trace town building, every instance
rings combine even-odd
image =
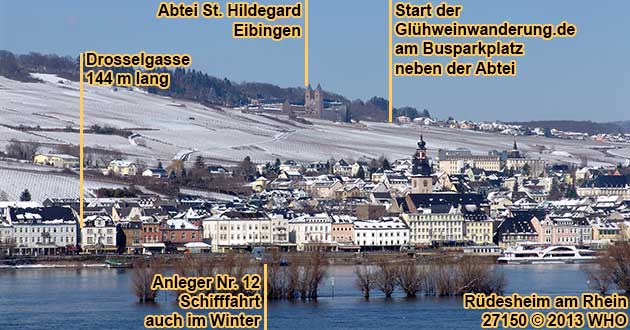
[[[527,158],[522,154],[517,145],[516,140],[514,140],[513,149],[508,153],[506,161],[505,168],[508,170],[522,173],[527,176],[534,177],[538,177],[543,175],[545,171],[545,167],[546,163],[543,159],[537,159]]]
[[[133,254],[138,254],[142,253],[143,245],[143,230],[141,221],[126,221],[120,223],[120,229],[124,235],[125,243],[125,247],[126,253]]]
[[[262,212],[244,211],[233,211],[231,210],[203,219],[203,234],[205,239],[209,241],[213,252],[223,252],[228,250],[247,249],[256,246],[268,246],[272,244],[272,220],[268,215]]]
[[[63,207],[45,207],[29,208],[12,207],[8,209],[7,222],[13,229],[14,250],[21,255],[51,255],[71,253],[76,252],[78,233],[78,219],[76,214],[71,208]]]
[[[295,244],[298,251],[310,250],[314,248],[319,249],[334,249],[332,237],[332,220],[327,213],[321,213],[319,214],[305,214],[289,220],[288,224],[289,232],[289,242]]]
[[[538,234],[537,242],[552,245],[586,245],[591,243],[593,230],[588,220],[584,216],[566,215],[557,216],[553,215],[547,215],[547,217],[542,219],[533,218],[531,222]]]
[[[600,175],[592,179],[586,180],[582,185],[577,188],[577,192],[578,196],[583,197],[610,196],[620,196],[627,199],[630,199],[630,181],[626,176],[620,175]]]
[[[439,169],[447,173],[448,175],[464,173],[465,169],[469,168],[473,169],[481,169],[485,171],[500,171],[501,167],[500,159],[498,156],[486,155],[476,155],[456,156],[448,156],[439,159],[438,165]]]
[[[406,246],[409,242],[409,228],[405,222],[397,218],[385,218],[381,220],[358,220],[354,222],[354,243],[361,248],[362,251],[383,250],[390,250],[399,251],[402,246]]]
[[[162,233],[163,222],[155,217],[143,217],[142,220],[142,243],[161,243],[163,238]]]
[[[108,216],[89,216],[84,219],[84,225],[81,231],[81,245],[84,253],[115,253],[117,249],[117,227],[113,220]]]
[[[165,226],[162,227],[162,240],[167,246],[176,247],[180,247],[189,242],[199,242],[203,241],[203,228],[192,223],[186,219],[178,218],[176,219],[171,219],[167,220]]]
[[[164,178],[168,176],[168,175],[167,171],[162,168],[149,168],[142,172],[142,176],[147,177],[160,178]]]
[[[345,215],[332,215],[331,234],[331,239],[338,244],[338,250],[354,250],[358,247],[354,244],[355,242],[355,227],[354,223],[356,220],[356,218],[351,216]]]
[[[506,218],[498,225],[494,235],[494,243],[503,248],[520,245],[520,244],[527,243],[537,242],[539,238],[539,234],[532,222],[537,220],[541,215],[531,211],[512,211],[510,216]]]

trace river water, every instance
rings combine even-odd
[[[173,296],[160,294],[159,303],[154,305],[139,305],[130,290],[130,272],[122,269],[30,269],[10,270],[2,269],[0,273],[0,329],[46,329],[50,330],[73,329],[143,329],[143,317],[147,314],[168,314],[176,310]],[[369,301],[364,300],[354,286],[353,266],[335,266],[328,268],[329,276],[320,290],[320,299],[316,302],[269,302],[269,329],[470,329],[479,328],[481,311],[469,311],[462,308],[461,298],[420,297],[416,299],[408,299],[400,295],[388,300],[375,291]],[[584,270],[590,265],[500,265],[498,269],[506,274],[507,282],[507,293],[517,292],[522,294],[535,293],[548,295],[576,295],[587,290],[587,280]],[[331,283],[334,276],[334,291]]]

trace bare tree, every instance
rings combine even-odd
[[[287,288],[288,280],[288,272],[286,271],[287,267],[282,267],[282,261],[280,251],[273,249],[270,254],[270,260],[268,263],[268,276],[267,280],[268,284],[268,289],[267,293],[269,299],[277,300],[285,297]]]
[[[354,272],[356,276],[355,286],[362,292],[364,298],[368,299],[370,295],[370,291],[375,288],[376,282],[376,274],[374,270],[369,266],[360,266],[355,268]]]
[[[591,270],[586,271],[588,281],[588,285],[590,289],[595,290],[603,294],[607,294],[613,284],[612,274],[609,273],[608,270],[602,267],[598,267],[597,269]]]
[[[599,260],[599,264],[601,271],[609,275],[612,281],[617,287],[619,289],[625,291],[626,294],[630,294],[630,243],[626,242],[619,242],[619,243],[609,246],[605,253]]]
[[[132,276],[132,289],[134,293],[138,298],[140,303],[150,303],[155,302],[158,294],[158,290],[152,290],[151,286],[154,276],[162,271],[163,261],[160,257],[156,257],[149,259],[139,259],[134,262]]]
[[[39,143],[33,142],[22,142],[15,139],[11,139],[6,147],[6,152],[8,157],[24,160],[28,160],[32,161],[38,150],[40,146]]]
[[[505,279],[503,273],[498,273],[494,271],[493,265],[480,262],[476,257],[464,257],[456,264],[457,288],[456,295],[462,295],[465,293],[502,293],[505,286]]]
[[[399,265],[398,270],[398,283],[402,290],[406,293],[407,297],[415,297],[417,293],[421,291],[423,282],[425,281],[425,274],[419,269],[414,260],[408,260]]]
[[[387,298],[391,297],[396,287],[397,281],[397,265],[385,259],[380,259],[377,263],[378,270],[376,278],[376,285],[378,289],[384,293]]]

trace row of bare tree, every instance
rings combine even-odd
[[[318,296],[318,289],[326,274],[327,260],[322,252],[315,251],[291,257],[287,260],[283,260],[279,252],[274,251],[270,253],[268,262],[267,297],[274,300],[286,299],[290,300],[294,299],[315,300]],[[175,273],[187,277],[206,277],[218,274],[228,274],[239,279],[247,274],[256,273],[263,277],[263,267],[261,263],[252,261],[251,255],[228,253],[220,259],[215,257],[200,255],[187,255],[176,260],[174,264]],[[158,292],[151,289],[151,282],[154,276],[164,270],[165,262],[160,256],[148,259],[139,259],[134,262],[132,277],[132,286],[133,292],[142,303],[148,303],[155,302]]]
[[[418,264],[415,259],[400,261],[392,261],[385,259],[378,260],[375,264],[359,266],[355,270],[356,280],[355,285],[362,293],[365,298],[369,298],[371,290],[378,289],[387,297],[391,297],[398,287],[403,291],[407,297],[415,297],[420,294],[432,296],[458,296],[467,293],[502,293],[506,283],[503,273],[495,272],[493,264],[480,262],[475,257],[464,257],[457,260],[444,260],[436,261],[425,264]]]
[[[268,298],[274,300],[289,299],[316,300],[318,297],[318,289],[326,275],[326,268],[328,261],[322,251],[313,251],[299,255],[295,255],[284,261],[282,260],[279,252],[275,251],[270,254],[270,259],[268,263]],[[288,265],[282,264],[288,263]]]

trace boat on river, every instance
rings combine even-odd
[[[132,268],[133,266],[134,265],[130,262],[125,260],[117,259],[107,259],[105,262],[106,265],[110,268]]]
[[[569,246],[553,245],[546,247],[538,247],[524,246],[510,247],[504,250],[503,255],[496,260],[500,263],[515,264],[530,264],[553,263],[583,263],[594,262],[597,258],[596,252],[592,250],[578,248],[574,246]]]

